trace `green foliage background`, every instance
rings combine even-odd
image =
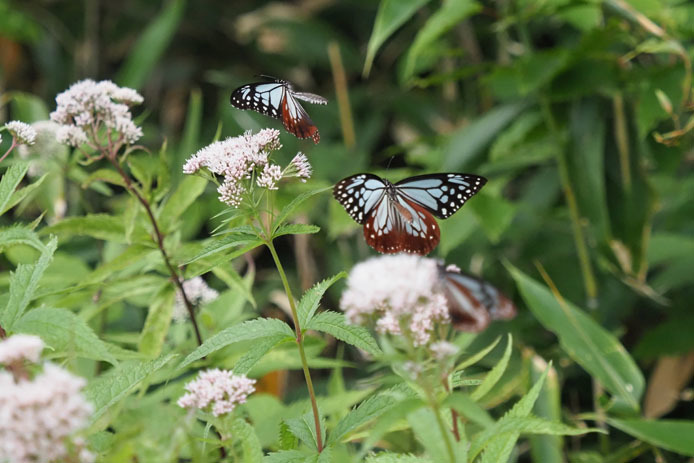
[[[44,121],[55,106],[53,97],[79,78],[110,79],[143,92],[146,102],[138,115],[150,153],[133,154],[128,167],[157,207],[176,265],[185,265],[186,277],[211,272],[208,281],[223,294],[200,315],[205,340],[243,320],[277,313],[275,292],[282,287],[267,252],[250,251],[256,265],[250,267],[209,236],[221,223],[215,190],[196,178],[182,178],[182,161],[217,135],[224,137],[280,123],[229,106],[229,92],[261,73],[288,79],[304,90],[327,96],[330,105],[306,107],[322,133],[318,146],[282,133],[285,162],[299,149],[308,155],[316,172],[309,185],[279,191],[284,205],[302,191],[330,186],[346,175],[368,170],[397,180],[410,174],[441,171],[473,172],[490,178],[487,187],[461,211],[441,224],[442,240],[434,255],[480,274],[513,298],[520,310],[515,321],[495,324],[469,342],[469,353],[476,353],[502,333],[512,332],[514,348],[502,376],[476,402],[500,417],[542,375],[544,359],[554,364],[532,413],[555,420],[594,419],[610,433],[568,438],[536,435],[512,454],[521,461],[684,461],[693,455],[691,385],[694,353],[694,272],[694,177],[692,173],[692,71],[694,4],[672,0],[505,0],[477,2],[465,0],[297,1],[84,1],[0,0],[0,120]],[[0,196],[0,288],[1,325],[14,331],[40,333],[55,350],[53,355],[90,380],[89,395],[97,405],[90,442],[110,462],[164,457],[173,462],[187,445],[182,410],[160,404],[181,395],[183,382],[164,382],[195,346],[184,325],[170,323],[173,294],[141,209],[100,165],[83,166],[66,150],[49,158],[31,154],[40,171],[30,179],[16,154],[4,162]],[[304,289],[374,254],[363,242],[359,228],[326,193],[309,198],[298,209],[302,221],[320,226],[320,233],[280,238],[277,249],[290,266],[290,281]],[[328,337],[316,334],[307,345],[329,429],[375,389],[364,384],[363,356]],[[305,398],[300,374],[289,374],[283,400],[262,394],[248,402],[248,411],[259,445],[275,450],[283,448],[277,416],[300,419]],[[301,367],[280,330],[263,337],[271,352],[249,369],[252,376]],[[206,360],[232,369],[254,341],[229,344]],[[469,373],[479,379],[503,357],[497,348]],[[390,434],[391,450],[418,453],[403,431]],[[336,310],[342,282],[327,292],[323,307]],[[422,443],[430,440],[417,426],[410,426]],[[0,152],[10,146],[5,135]],[[437,451],[423,446],[432,459]]]

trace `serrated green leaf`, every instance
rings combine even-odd
[[[466,442],[456,442],[452,433],[446,425],[442,430],[439,420],[432,409],[428,408],[421,408],[408,415],[408,421],[417,440],[421,443],[431,460],[437,462],[447,462],[454,463],[460,461],[467,461],[465,448]]]
[[[43,174],[39,179],[27,186],[23,188],[17,190],[13,192],[9,200],[5,205],[0,211],[0,215],[3,215],[8,210],[16,205],[26,198],[33,192],[40,187],[48,175],[49,174]]]
[[[79,357],[106,361],[114,365],[117,363],[114,357],[109,351],[107,346],[82,319],[69,310],[57,308],[45,308],[41,307],[28,311],[18,320],[14,327],[15,332],[34,334],[40,337],[50,347],[61,353],[73,354]]]
[[[308,452],[300,450],[281,450],[283,451],[269,453],[263,460],[264,463],[307,463],[309,458],[310,458],[316,455],[314,453],[310,454]]]
[[[327,290],[339,279],[346,277],[346,272],[340,272],[340,273],[328,279],[321,281],[305,292],[298,305],[297,312],[299,320],[300,326],[306,326],[313,317],[319,305],[321,299]]]
[[[9,228],[0,229],[0,250],[19,244],[26,245],[32,247],[40,252],[44,250],[45,246],[34,231],[28,228],[17,225]]]
[[[445,399],[444,405],[454,409],[462,416],[466,418],[470,421],[479,425],[485,428],[494,424],[494,420],[487,411],[470,397],[469,395],[458,392],[454,392]]]
[[[390,408],[380,415],[374,425],[369,427],[366,438],[364,439],[357,459],[360,460],[389,432],[401,430],[405,427],[409,427],[405,420],[410,413],[425,405],[419,398],[408,398],[403,400],[399,400],[396,406]]]
[[[81,187],[85,189],[89,187],[95,182],[104,182],[123,187],[125,188],[126,184],[122,177],[119,173],[112,169],[103,168],[97,170],[93,172],[85,179],[81,182]]]
[[[285,235],[310,234],[314,234],[320,232],[320,227],[315,225],[305,224],[300,224],[284,224],[279,227],[273,234],[273,239]]]
[[[386,452],[382,452],[375,455],[371,455],[366,458],[365,462],[368,463],[429,463],[433,462],[429,458],[407,454],[396,453]]]
[[[238,418],[233,420],[230,426],[230,432],[235,441],[240,441],[243,452],[243,463],[261,463],[263,460],[263,453],[260,443],[253,427],[248,424],[245,420]]]
[[[327,333],[342,341],[371,353],[373,355],[380,355],[381,351],[377,343],[368,330],[361,326],[348,324],[345,319],[343,314],[330,311],[323,311],[316,315],[308,324],[305,329],[319,331]]]
[[[121,243],[125,243],[125,231],[124,224],[121,218],[105,214],[92,214],[83,216],[66,218],[55,224],[44,228],[40,232],[41,235],[54,234],[61,238],[67,238],[75,236],[89,236],[97,239]]]
[[[186,262],[184,263],[189,264],[195,262],[201,259],[216,255],[232,248],[244,245],[251,245],[258,246],[262,244],[262,242],[257,236],[250,234],[241,232],[239,233],[233,231],[220,236],[216,236],[207,240],[205,246],[201,252]]]
[[[283,225],[290,215],[305,201],[315,195],[332,189],[332,187],[325,187],[301,193],[282,209],[275,220],[272,227],[273,233],[273,237],[279,227]]]
[[[389,37],[415,14],[425,4],[430,0],[381,0],[367,48],[367,52],[363,72],[363,76],[368,76],[377,51],[385,41]]]
[[[134,391],[144,379],[153,373],[159,370],[178,355],[170,354],[148,362],[135,361],[124,362],[88,383],[83,392],[86,398],[94,407],[94,412],[91,417],[92,423],[102,416],[112,406]]]
[[[245,374],[269,351],[279,344],[289,341],[295,341],[294,337],[283,334],[276,334],[278,335],[269,336],[259,339],[252,343],[248,350],[236,363],[233,369],[235,374]]]
[[[483,381],[471,394],[471,398],[476,401],[478,401],[487,393],[491,390],[494,385],[498,382],[505,371],[511,355],[512,349],[512,337],[509,332],[507,347],[501,359],[489,372],[485,377]]]
[[[689,456],[694,456],[694,441],[691,436],[694,436],[694,421],[688,420],[675,420],[621,419],[611,418],[607,417],[607,422],[618,429],[636,438],[652,445],[684,455]]]
[[[5,308],[0,314],[0,325],[6,330],[12,330],[14,324],[22,315],[28,306],[38,286],[40,280],[51,261],[54,253],[57,247],[57,240],[54,236],[45,247],[42,252],[38,260],[35,264],[20,264],[11,275],[10,282],[9,297]]]
[[[558,336],[562,347],[570,357],[600,381],[609,392],[621,398],[635,410],[639,409],[639,403],[645,383],[642,373],[624,347],[615,337],[582,311],[567,301],[559,302],[549,290],[524,274],[514,267],[507,265],[527,305],[543,326]]]
[[[17,186],[25,176],[29,166],[27,162],[19,162],[12,165],[5,171],[0,179],[0,211],[6,211],[6,206],[11,200],[11,198],[14,193]]]
[[[175,297],[175,291],[172,285],[167,284],[157,294],[149,307],[144,326],[141,332],[138,348],[139,352],[151,358],[155,358],[161,354],[162,348],[171,323]]]
[[[280,424],[279,435],[279,446],[281,450],[290,450],[295,449],[298,445],[298,440],[294,434],[290,430],[288,425],[282,420]]]
[[[486,347],[475,354],[469,357],[461,362],[456,366],[454,370],[462,370],[477,363],[496,347],[496,345],[501,341],[501,336],[498,336],[495,340]]]
[[[311,410],[299,417],[286,419],[284,421],[290,432],[302,442],[313,449],[317,449],[317,439],[314,419]]]
[[[284,322],[278,319],[262,318],[257,318],[227,328],[223,330],[207,340],[200,346],[187,356],[179,366],[179,368],[183,368],[193,362],[234,343],[265,338],[276,335],[293,336],[294,334],[291,328]]]
[[[197,176],[188,175],[179,183],[175,191],[169,197],[157,215],[161,229],[166,233],[171,232],[171,227],[175,224],[177,219],[191,206],[204,191],[207,185],[207,180]]]
[[[255,308],[256,306],[256,302],[251,290],[250,284],[245,282],[243,278],[230,266],[221,267],[220,265],[212,269],[212,272],[230,288],[240,292],[249,303]]]

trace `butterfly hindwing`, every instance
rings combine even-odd
[[[403,252],[425,255],[432,251],[438,244],[440,240],[440,233],[438,225],[432,215],[422,207],[403,198],[392,201],[385,195],[384,196],[364,224],[363,231],[367,244],[379,252],[388,254]]]
[[[289,132],[300,138],[312,138],[314,143],[318,143],[320,139],[319,132],[317,128],[305,110],[294,97],[291,92],[286,92],[282,105],[282,120],[285,127]]]
[[[487,180],[483,177],[470,174],[442,173],[440,174],[430,174],[411,177],[398,182],[396,186],[399,193],[418,203],[440,219],[448,218],[484,186]]]

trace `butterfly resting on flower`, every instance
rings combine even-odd
[[[244,110],[254,110],[262,114],[281,120],[288,131],[299,138],[312,138],[314,143],[318,143],[320,138],[318,129],[298,100],[302,100],[314,104],[327,104],[327,100],[321,96],[315,94],[295,91],[291,82],[261,75],[269,81],[248,84],[240,87],[233,91],[230,98],[230,102],[234,107]]]
[[[471,197],[478,192],[487,181],[484,177],[470,174],[446,173],[421,175],[408,178],[394,184],[373,174],[361,173],[344,179],[337,183],[333,190],[333,194],[354,220],[363,225],[363,231],[367,244],[379,252],[388,254],[404,252],[426,255],[437,246],[440,240],[440,231],[434,216],[443,219],[450,217]]]

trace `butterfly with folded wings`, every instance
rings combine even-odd
[[[451,173],[444,173],[421,175],[408,178],[394,184],[373,174],[363,173],[345,178],[336,184],[332,193],[354,220],[363,225],[363,231],[367,244],[379,252],[388,254],[403,252],[425,255],[432,251],[440,242],[440,231],[434,216],[443,219],[450,217],[469,199],[480,190],[487,180],[483,177],[471,174]]]
[[[315,94],[295,91],[293,85],[287,81],[266,76],[262,76],[270,81],[254,83],[241,86],[232,92],[230,99],[231,104],[235,107],[244,110],[253,110],[265,115],[281,120],[286,130],[299,138],[312,138],[314,143],[318,143],[320,138],[318,129],[298,100],[302,100],[314,104],[327,104],[327,99]]]
[[[479,332],[485,329],[491,320],[507,320],[515,317],[517,310],[514,304],[503,294],[488,282],[460,271],[460,269],[453,265],[446,267],[439,265],[440,280],[447,300],[451,321],[454,328],[461,331]]]

